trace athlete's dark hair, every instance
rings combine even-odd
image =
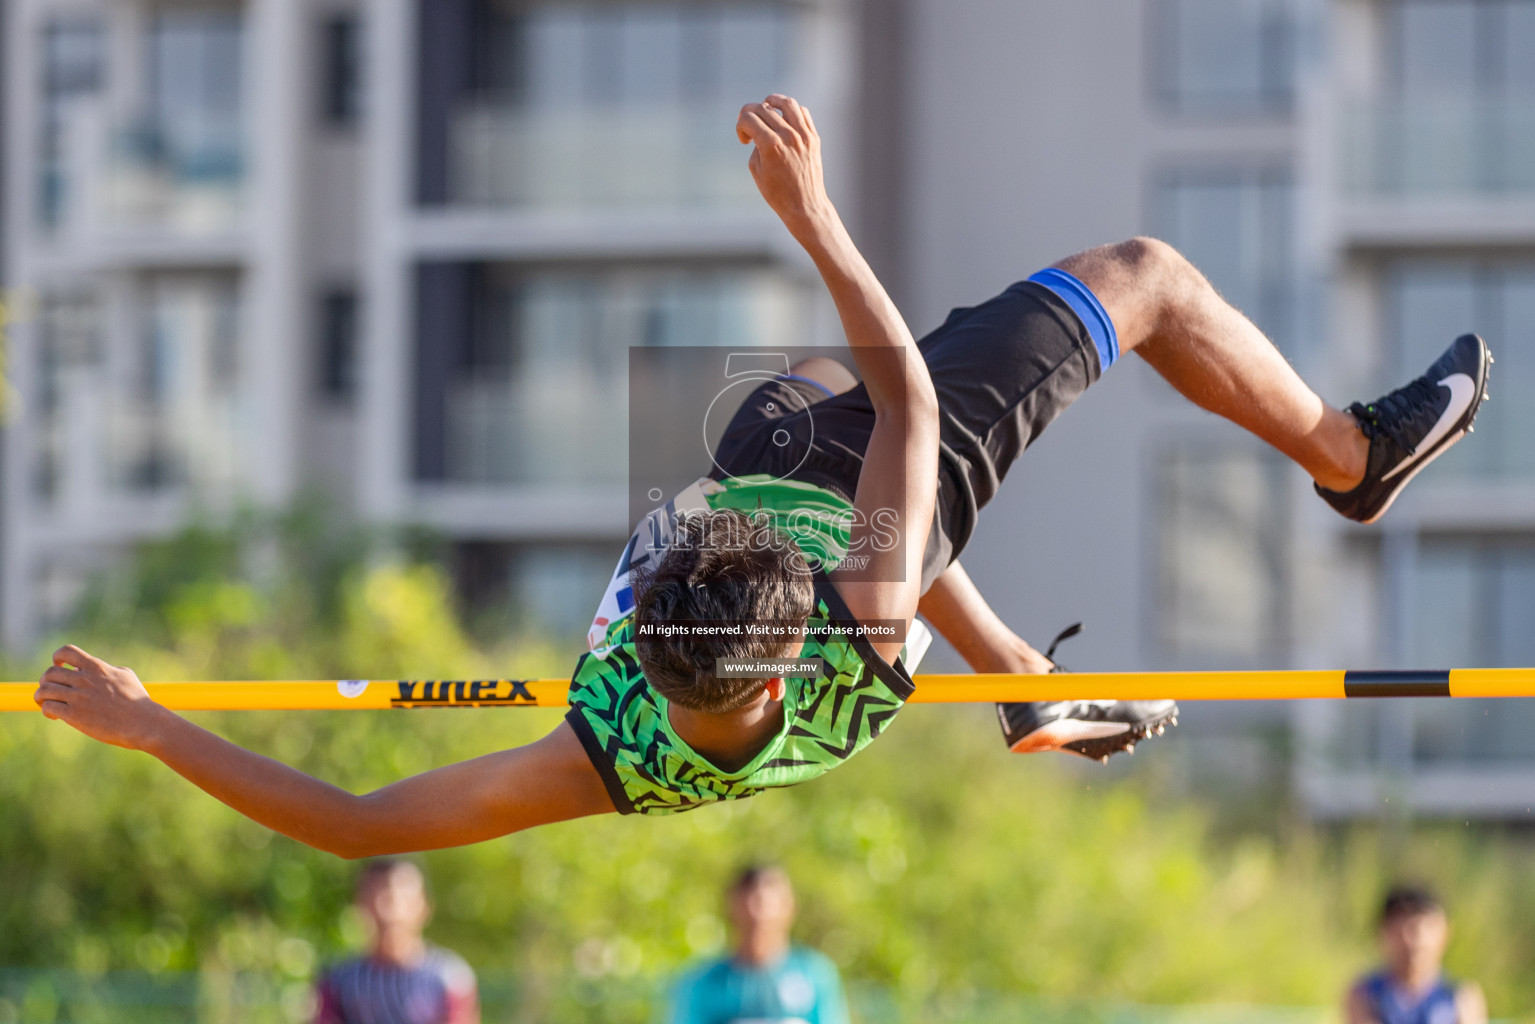
[[[1382,904],[1379,921],[1382,926],[1399,917],[1413,916],[1442,911],[1443,905],[1434,893],[1426,886],[1415,884],[1399,884],[1392,887],[1387,893]]]
[[[423,891],[427,892],[425,872],[411,859],[395,857],[380,857],[369,860],[363,867],[357,878],[354,890],[358,895],[374,884],[385,880],[396,871],[405,868],[414,869],[422,879]]]
[[[799,549],[763,515],[750,516],[732,508],[679,515],[676,536],[661,559],[634,572],[636,645],[639,662],[650,684],[670,701],[693,710],[722,714],[744,706],[762,689],[762,678],[720,678],[715,675],[717,658],[760,659],[794,656],[799,648],[798,632],[815,607],[812,576]],[[778,633],[721,634],[646,638],[645,629],[673,623],[721,623],[776,627]],[[796,636],[785,641],[785,632]]]

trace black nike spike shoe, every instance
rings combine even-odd
[[[1414,476],[1473,428],[1473,420],[1484,400],[1492,358],[1484,341],[1472,333],[1458,337],[1423,376],[1369,404],[1355,403],[1348,408],[1370,443],[1365,478],[1356,488],[1343,493],[1315,485],[1316,492],[1344,517],[1370,524],[1379,519]]]
[[[1005,741],[1012,752],[1023,753],[1063,750],[1106,763],[1111,755],[1121,752],[1133,753],[1137,742],[1163,733],[1166,728],[1178,725],[1178,707],[1172,700],[1146,701],[1079,700],[1073,701],[1000,703],[996,706]],[[1046,652],[1046,659],[1052,659],[1059,642],[1082,632],[1082,624],[1077,622],[1057,636]],[[1052,673],[1069,671],[1055,662]]]

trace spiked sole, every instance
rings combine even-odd
[[[1121,752],[1133,754],[1137,743],[1153,736],[1161,736],[1167,728],[1176,727],[1178,723],[1178,710],[1176,706],[1166,713],[1133,729],[1127,729],[1116,735],[1083,740],[1066,744],[1059,749],[1107,764],[1111,755]]]

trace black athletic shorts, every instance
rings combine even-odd
[[[1023,280],[980,306],[954,309],[944,323],[917,343],[933,380],[940,407],[941,428],[937,503],[922,568],[922,592],[959,556],[974,531],[979,510],[991,500],[1014,460],[1103,372],[1099,348],[1084,321],[1064,299],[1043,284]],[[863,384],[834,397],[813,381],[789,376],[762,384],[742,404],[717,445],[715,479],[760,472],[811,483],[853,500],[875,414]],[[813,441],[797,466],[784,465],[789,448],[774,443],[773,434],[791,419],[814,416]]]

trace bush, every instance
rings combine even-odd
[[[831,953],[852,979],[909,1008],[1013,994],[1087,1002],[1330,1004],[1372,954],[1368,923],[1385,882],[1401,870],[1435,879],[1447,894],[1457,928],[1451,968],[1483,982],[1500,1017],[1535,1008],[1535,888],[1530,850],[1516,839],[1480,830],[1426,827],[1395,835],[1361,827],[1331,834],[1284,819],[1263,830],[1222,828],[1214,810],[1054,758],[1018,758],[1003,751],[986,708],[908,708],[884,740],[817,784],[669,818],[592,818],[422,858],[436,891],[435,940],[463,952],[486,976],[515,979],[519,1021],[644,1020],[651,1011],[643,997],[689,958],[719,950],[725,940],[721,888],[740,863],[772,858],[788,867],[801,894],[800,938]],[[12,715],[0,725],[0,847],[7,896],[0,904],[0,965],[80,971],[201,971],[210,979],[254,973],[296,985],[362,939],[348,905],[354,866],[269,833],[205,796],[147,756],[99,745],[39,716]],[[579,643],[513,642],[490,650],[474,644],[461,626],[442,572],[427,562],[391,560],[313,515],[268,522],[248,518],[230,529],[195,528],[144,549],[85,603],[68,637],[151,678],[315,678],[564,674]],[[476,712],[231,713],[196,717],[236,741],[354,790],[535,738],[559,722],[553,710],[487,710]],[[642,994],[592,1007],[588,995],[606,991]]]

